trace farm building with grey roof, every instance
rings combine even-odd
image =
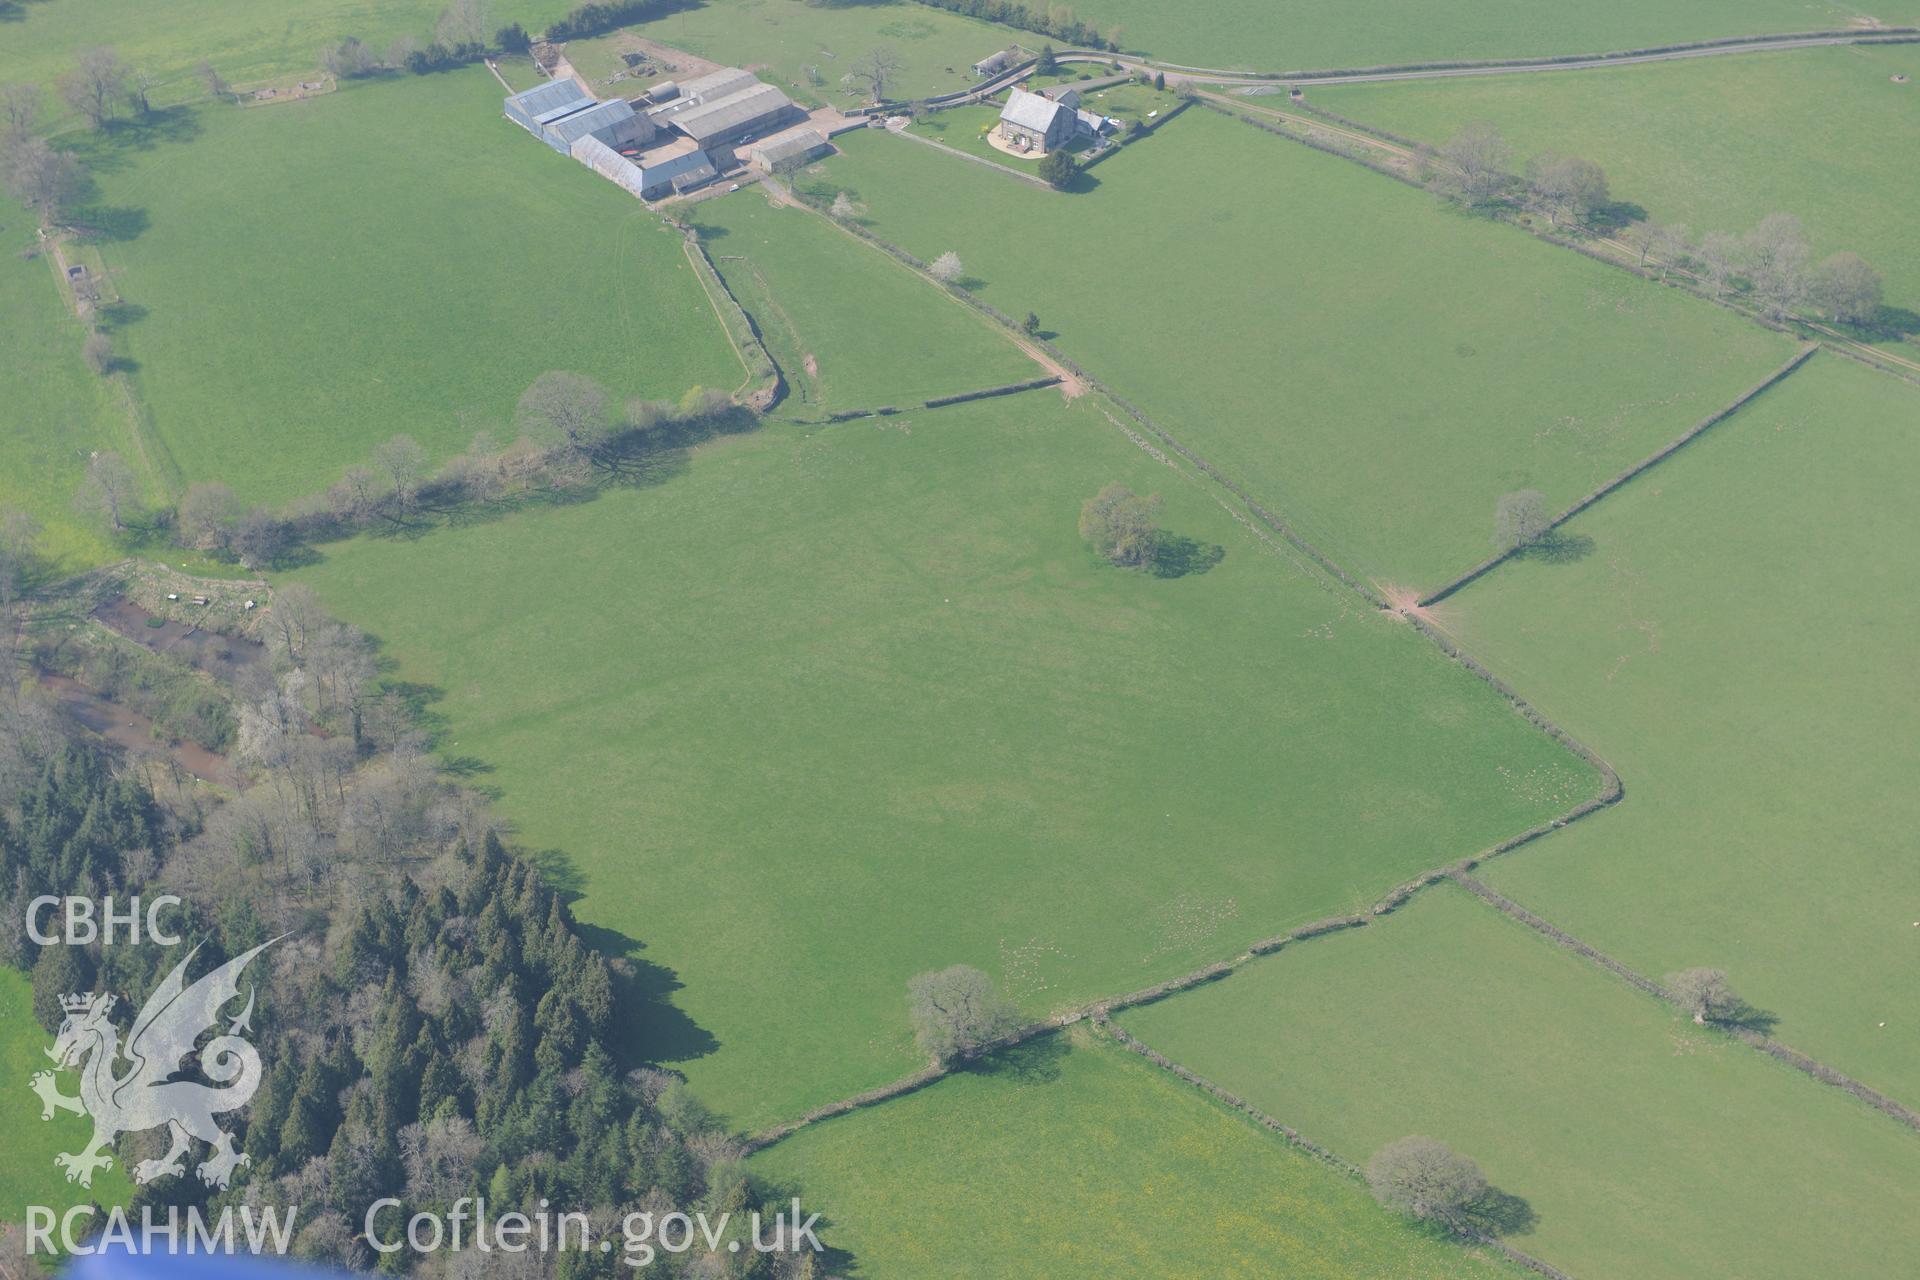
[[[820,133],[813,129],[803,129],[756,143],[749,149],[748,158],[751,167],[766,173],[785,173],[831,151],[831,147]]]
[[[503,108],[507,118],[519,124],[555,150],[565,154],[581,139],[590,136],[612,147],[650,140],[658,130],[651,120],[635,113],[626,99],[596,100],[570,78],[552,81],[506,98]]]
[[[755,82],[753,86],[681,111],[672,115],[666,122],[704,148],[729,143],[790,124],[800,115],[798,109],[778,87]]]

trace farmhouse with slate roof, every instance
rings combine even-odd
[[[1002,137],[1013,146],[1022,150],[1052,150],[1070,143],[1078,127],[1075,108],[1015,86],[1011,91],[997,127]]]

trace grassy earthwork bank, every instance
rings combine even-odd
[[[1789,1280],[1833,1270],[1860,1276],[1905,1275],[1920,1252],[1920,1225],[1908,1209],[1920,1162],[1916,1136],[1881,1114],[1674,1011],[1451,886],[1433,890],[1375,926],[1288,949],[1218,984],[1126,1014],[1121,1020],[1139,1039],[1351,1159],[1364,1162],[1377,1147],[1411,1133],[1431,1135],[1477,1160],[1497,1189],[1526,1203],[1507,1207],[1511,1243],[1576,1275],[1685,1280],[1710,1275]]]
[[[1601,6],[1528,4],[1523,0],[1479,0],[1448,6],[1443,14],[1412,0],[1341,0],[1201,0],[1196,4],[1168,5],[1152,0],[1087,0],[1073,7],[1080,19],[1105,29],[1116,25],[1124,48],[1191,65],[1271,71],[1355,67],[1430,61],[1549,56],[1767,33],[1844,27],[1860,11],[1849,4],[1823,0],[1692,0],[1684,6],[1637,0]],[[1875,11],[1887,23],[1903,19],[1897,11]]]
[[[790,398],[781,413],[805,417],[836,411],[893,406],[912,407],[926,399],[1030,380],[1045,373],[1005,338],[915,274],[805,209],[772,207],[757,190],[697,205],[689,215],[728,286],[748,311],[786,377]]]
[[[808,1130],[753,1158],[756,1172],[797,1180],[832,1216],[822,1241],[852,1251],[863,1272],[894,1277],[1020,1277],[1095,1273],[1115,1277],[1272,1277],[1279,1261],[1290,1280],[1459,1280],[1526,1275],[1520,1269],[1390,1217],[1358,1184],[1116,1046],[1081,1031],[1049,1037],[913,1095]]]
[[[101,184],[101,204],[90,216],[109,227],[102,253],[131,309],[117,336],[156,430],[185,480],[222,479],[247,499],[277,502],[320,490],[393,433],[412,433],[436,458],[457,451],[482,429],[506,439],[516,397],[539,372],[561,366],[597,376],[619,395],[677,396],[695,383],[732,389],[743,376],[674,234],[631,197],[501,119],[499,84],[482,68],[363,84],[318,99],[269,109],[186,108],[86,143],[86,154]]]
[[[957,251],[983,299],[1014,317],[1033,309],[1059,345],[1362,577],[1435,586],[1486,555],[1495,500],[1507,491],[1533,487],[1562,507],[1728,402],[1790,354],[1788,341],[1716,308],[1489,222],[1472,219],[1366,169],[1196,109],[1083,177],[1086,190],[1066,195],[1038,189],[897,138],[863,133],[844,138],[844,153],[798,184],[826,199],[845,189],[872,231],[926,260]],[[1233,173],[1237,198],[1223,204],[1188,197],[1215,188],[1223,172]]]
[[[338,613],[382,637],[396,676],[437,691],[445,755],[483,768],[525,843],[561,852],[585,894],[576,909],[617,948],[637,938],[688,1020],[643,1030],[735,1124],[754,1128],[915,1070],[903,986],[914,972],[961,962],[986,970],[1033,1016],[1163,980],[1291,926],[1364,907],[1396,882],[1567,810],[1597,792],[1599,779],[1415,634],[1269,550],[1185,474],[1155,462],[1113,429],[1097,401],[1048,391],[819,429],[780,426],[704,448],[654,487],[409,542],[363,539],[302,574]],[[1099,563],[1075,530],[1080,503],[1110,482],[1166,494],[1163,524],[1181,543],[1163,578]]]
[[[1693,232],[1746,230],[1771,212],[1790,212],[1804,221],[1818,256],[1846,248],[1863,255],[1886,276],[1888,303],[1920,312],[1920,224],[1910,213],[1920,201],[1920,168],[1910,161],[1920,150],[1920,44],[1815,49],[1641,65],[1605,70],[1311,89],[1309,102],[1411,138],[1442,142],[1471,120],[1495,122],[1521,157],[1547,151],[1585,156],[1603,165],[1615,198],[1642,206],[1656,221],[1687,224]]]
[[[1581,517],[1567,532],[1593,549],[1574,565],[1516,560],[1442,605],[1443,620],[1471,649],[1609,759],[1625,778],[1625,802],[1490,869],[1489,882],[1533,910],[1651,977],[1696,964],[1723,968],[1746,999],[1778,1016],[1778,1037],[1913,1105],[1920,1102],[1920,882],[1909,836],[1920,816],[1911,780],[1920,759],[1912,638],[1920,624],[1911,584],[1920,569],[1920,524],[1906,490],[1919,460],[1920,390],[1824,355],[1682,453]]]

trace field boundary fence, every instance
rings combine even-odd
[[[1524,554],[1592,506],[1690,444],[1712,428],[1736,415],[1753,401],[1800,369],[1822,348],[1822,343],[1808,342],[1795,355],[1730,402],[1704,418],[1656,452],[1631,465],[1579,499],[1550,520],[1537,538],[1512,546],[1487,559],[1420,599],[1421,608],[1439,603],[1507,561]]]
[[[1456,883],[1498,911],[1670,1006],[1680,1007],[1677,999],[1664,987],[1589,944],[1559,928],[1460,869],[1450,875]],[[1737,1039],[1827,1085],[1843,1091],[1916,1132],[1920,1132],[1920,1113],[1842,1072],[1751,1027],[1711,1024]]]

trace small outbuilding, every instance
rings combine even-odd
[[[641,167],[639,194],[646,200],[657,200],[673,194],[682,194],[714,181],[719,175],[719,168],[704,151],[697,150]]]
[[[971,69],[974,75],[981,78],[990,78],[1003,72],[1023,61],[1024,51],[1017,46],[1013,46],[992,54],[972,65]]]
[[[753,145],[748,152],[749,166],[761,172],[775,174],[789,172],[831,152],[832,148],[817,130],[803,129],[764,140]]]

